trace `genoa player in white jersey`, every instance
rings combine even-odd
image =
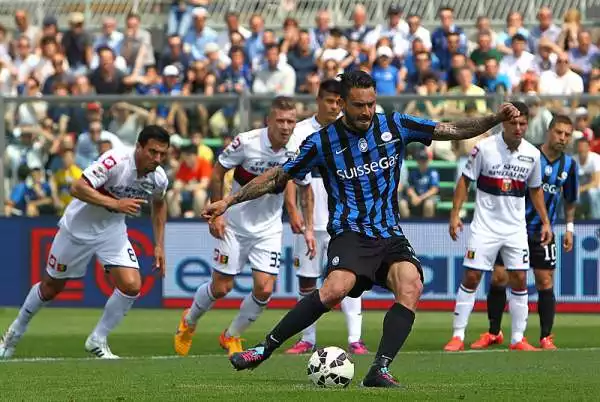
[[[269,194],[230,209],[227,214],[209,222],[210,233],[220,241],[214,252],[214,265],[211,280],[198,287],[191,307],[184,311],[174,338],[174,347],[177,354],[185,357],[189,352],[197,321],[204,314],[211,309],[215,301],[226,296],[233,287],[235,278],[249,261],[252,269],[253,283],[252,292],[243,300],[239,313],[228,328],[221,333],[219,343],[230,354],[242,351],[240,335],[257,319],[266,307],[273,290],[280,263],[282,228],[283,186],[277,194]],[[240,134],[233,141],[218,157],[211,181],[211,197],[214,202],[223,198],[223,179],[228,170],[235,169],[232,192],[237,191],[254,178],[273,167],[281,165],[296,154],[301,143],[293,133],[296,123],[296,113],[295,104],[291,98],[277,96],[272,103],[267,127]],[[307,247],[314,258],[314,238],[307,237]],[[307,187],[309,183],[307,179],[303,184]]]
[[[523,102],[512,102],[520,112],[520,116],[503,123],[503,132],[480,141],[473,149],[470,158],[456,187],[450,219],[450,235],[454,241],[463,226],[458,214],[467,196],[469,183],[474,180],[477,186],[475,212],[464,262],[465,270],[462,282],[458,290],[454,314],[453,337],[445,347],[444,351],[459,351],[464,349],[465,329],[475,301],[475,294],[484,271],[492,271],[497,255],[501,255],[509,274],[510,295],[509,304],[512,320],[511,350],[536,350],[523,336],[526,328],[528,312],[528,297],[526,277],[529,266],[529,253],[525,211],[525,195],[528,190],[530,198],[541,219],[541,241],[544,246],[552,240],[552,231],[544,200],[540,163],[540,151],[522,138],[528,127],[528,108]]]
[[[286,207],[290,216],[290,223],[292,230],[296,234],[294,244],[294,264],[297,269],[297,274],[299,282],[299,292],[301,298],[311,294],[317,287],[317,280],[323,273],[324,263],[330,239],[327,229],[327,223],[329,219],[328,206],[328,196],[319,172],[315,169],[311,174],[311,189],[303,193],[313,197],[302,200],[304,223],[296,206],[296,186],[293,182],[289,182],[286,191]],[[340,81],[333,79],[329,79],[321,83],[316,100],[317,106],[317,114],[298,123],[293,133],[299,136],[302,141],[308,136],[333,122],[339,117],[341,110],[340,98],[341,88]],[[345,316],[348,329],[348,337],[349,351],[354,354],[367,354],[368,350],[361,338],[362,317],[361,313],[362,296],[355,298],[347,297],[342,300],[341,309]],[[285,352],[289,354],[299,354],[313,352],[316,348],[316,322],[303,330],[301,339]],[[316,257],[311,259],[308,252],[305,239],[302,233],[313,230],[316,243]]]
[[[125,216],[138,216],[142,205],[150,202],[152,206],[152,219],[155,241],[155,268],[164,276],[165,264],[163,247],[167,208],[164,197],[168,184],[167,176],[160,165],[165,159],[169,146],[169,133],[159,126],[148,126],[140,132],[135,150],[112,150],[105,153],[83,172],[82,177],[73,184],[71,189],[74,199],[67,207],[59,223],[59,230],[54,239],[49,254],[44,279],[32,287],[16,318],[0,341],[0,358],[12,357],[18,342],[24,334],[32,317],[63,290],[68,280],[85,276],[90,259],[95,255],[110,274],[116,286],[105,307],[102,317],[85,342],[85,350],[102,359],[115,359],[119,357],[112,353],[107,343],[107,336],[121,321],[132,306],[139,294],[142,282],[137,257],[127,236]]]

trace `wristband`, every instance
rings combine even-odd
[[[574,231],[574,224],[573,222],[570,222],[566,223],[566,231],[569,232],[573,233]]]

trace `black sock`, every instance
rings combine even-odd
[[[506,303],[507,298],[506,293],[506,288],[502,286],[497,286],[491,285],[487,295],[487,307],[489,323],[489,334],[498,335],[501,329],[502,317]]]
[[[540,326],[541,330],[540,339],[544,338],[550,335],[552,330],[554,321],[555,313],[555,302],[556,302],[554,293],[553,288],[542,290],[538,290],[538,312],[540,320]]]
[[[415,313],[399,303],[395,303],[388,311],[385,316],[383,323],[383,331],[382,336],[376,356],[374,364],[386,366],[393,360],[404,343],[411,331],[415,317]]]
[[[331,310],[321,302],[318,289],[310,294],[300,300],[293,309],[287,313],[267,336],[265,346],[266,351],[270,353],[276,349],[287,340],[307,327],[318,320],[322,315]]]

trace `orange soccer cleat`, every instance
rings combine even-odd
[[[464,342],[458,336],[454,336],[446,345],[445,344],[444,351],[449,352],[454,352],[463,351],[464,349]]]
[[[228,352],[228,356],[232,356],[235,353],[239,353],[243,351],[242,343],[242,339],[240,337],[232,336],[226,336],[227,330],[224,330],[219,337],[219,342],[221,347]]]
[[[558,349],[553,340],[553,335],[548,335],[550,336],[545,337],[540,340],[540,348],[544,350],[556,350]]]
[[[527,338],[523,338],[521,341],[513,344],[510,344],[509,347],[510,350],[527,351],[537,351],[541,350],[528,343]]]
[[[192,338],[194,334],[196,326],[194,325],[189,325],[185,319],[189,309],[185,309],[183,313],[179,323],[177,331],[174,337],[174,345],[175,351],[178,355],[183,356],[187,356],[190,350],[192,343]]]
[[[492,334],[488,332],[481,334],[479,339],[470,345],[471,349],[475,349],[478,350],[482,349],[486,349],[490,346],[496,344],[502,344],[504,339],[502,331],[501,331],[496,335]]]

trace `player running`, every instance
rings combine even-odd
[[[466,199],[470,182],[475,180],[477,184],[475,213],[471,227],[471,231],[464,263],[465,269],[462,281],[457,293],[452,338],[444,348],[445,351],[459,351],[464,349],[465,329],[475,301],[475,293],[484,271],[492,271],[496,257],[500,253],[509,271],[509,283],[511,287],[510,309],[512,318],[512,335],[510,350],[536,350],[523,336],[526,328],[528,312],[528,298],[526,276],[529,265],[529,251],[527,244],[525,197],[528,187],[531,203],[540,216],[540,239],[542,246],[551,242],[552,232],[544,201],[540,169],[540,151],[522,138],[528,127],[528,108],[523,102],[513,102],[514,106],[520,111],[520,117],[503,123],[503,132],[484,139],[475,146],[456,187],[450,219],[449,232],[455,242],[463,225],[458,213]]]
[[[421,265],[399,225],[400,220],[397,197],[400,169],[407,143],[418,142],[429,145],[432,140],[461,140],[479,135],[505,120],[516,118],[520,112],[510,104],[503,105],[497,114],[450,123],[438,123],[398,113],[375,114],[376,94],[374,79],[362,70],[341,74],[341,96],[344,115],[332,124],[309,136],[302,145],[298,156],[288,161],[284,166],[271,169],[248,184],[236,193],[206,207],[203,215],[213,220],[234,205],[275,191],[292,178],[303,180],[315,167],[319,169],[328,193],[329,216],[328,231],[332,237],[328,250],[328,271],[322,287],[300,301],[276,326],[267,336],[264,342],[241,353],[233,354],[230,359],[234,367],[239,370],[255,368],[269,357],[285,341],[313,323],[347,296],[356,297],[376,284],[392,291],[396,301],[384,317],[383,334],[374,362],[362,383],[366,387],[396,387],[401,386],[390,373],[388,367],[404,343],[412,329],[416,308],[423,286],[423,279]]]
[[[564,206],[566,226],[563,243],[564,252],[571,252],[573,245],[574,219],[579,186],[577,162],[570,156],[565,154],[564,150],[571,140],[573,131],[573,124],[568,116],[557,114],[550,123],[546,141],[541,147],[541,159],[542,187],[547,208],[552,224],[555,222],[562,192],[565,202]],[[526,216],[530,261],[530,266],[534,271],[536,287],[538,294],[538,311],[540,322],[540,348],[548,350],[556,350],[552,333],[555,313],[555,299],[553,287],[557,253],[554,236],[549,244],[545,245],[540,244],[542,222],[529,197],[526,197]],[[502,315],[506,302],[506,289],[508,278],[502,261],[498,261],[499,265],[495,267],[487,298],[487,306],[490,325],[489,331],[481,335],[479,339],[471,345],[471,349],[484,349],[493,344],[500,344],[504,341],[501,326]]]
[[[144,128],[140,133],[134,150],[112,150],[105,153],[84,171],[82,177],[72,184],[71,191],[74,199],[68,206],[58,224],[59,228],[50,250],[44,278],[32,287],[14,322],[10,326],[0,341],[0,358],[10,358],[34,315],[60,293],[68,280],[85,276],[90,259],[95,255],[110,274],[115,285],[114,291],[106,304],[102,317],[85,342],[85,351],[103,359],[117,359],[108,346],[107,337],[129,311],[139,294],[142,282],[137,257],[127,235],[125,216],[139,216],[141,205],[151,202],[152,206],[152,219],[155,241],[155,269],[164,276],[165,269],[164,248],[164,230],[167,217],[167,207],[164,198],[168,183],[167,176],[160,165],[165,159],[169,146],[169,134],[161,127],[152,125]]]
[[[290,222],[292,230],[296,234],[294,244],[294,265],[296,266],[301,298],[309,295],[317,288],[317,279],[322,275],[326,252],[330,239],[326,228],[328,220],[327,193],[318,169],[313,169],[310,182],[312,191],[305,191],[305,194],[313,195],[310,200],[300,200],[303,208],[309,207],[308,213],[303,213],[306,222],[303,222],[296,206],[296,185],[290,181],[286,190],[286,207],[290,216]],[[316,101],[318,110],[316,115],[300,122],[296,126],[294,133],[302,141],[311,134],[318,131],[323,127],[333,122],[340,116],[340,82],[331,78],[321,83]],[[362,297],[355,298],[347,297],[342,300],[341,309],[345,316],[348,329],[348,348],[351,353],[360,355],[369,353],[361,338],[362,316]],[[302,331],[302,338],[285,352],[289,354],[311,353],[316,349],[316,322]],[[308,257],[306,242],[302,234],[304,230],[309,230],[309,226],[314,228],[314,237],[316,241],[316,256],[312,259]],[[312,207],[314,202],[314,213]]]
[[[284,182],[277,189],[276,194],[269,194],[259,199],[239,205],[229,211],[226,216],[221,216],[209,222],[210,233],[220,241],[214,252],[214,265],[211,280],[201,285],[197,290],[190,308],[184,311],[174,338],[174,346],[176,353],[182,356],[188,355],[197,321],[212,307],[215,301],[226,296],[233,287],[235,276],[240,273],[248,261],[252,265],[253,291],[247,295],[241,305],[239,313],[228,328],[221,333],[219,343],[230,354],[242,351],[240,335],[260,316],[266,307],[272,292],[279,269],[282,237],[282,213]],[[300,143],[292,134],[296,123],[296,113],[295,104],[291,98],[277,96],[272,103],[267,127],[240,134],[233,141],[219,156],[214,168],[211,183],[211,195],[214,202],[223,198],[223,179],[228,170],[235,169],[233,191],[237,190],[260,174],[285,162],[297,153]],[[314,257],[314,238],[310,238],[311,232],[305,234],[310,252]]]

